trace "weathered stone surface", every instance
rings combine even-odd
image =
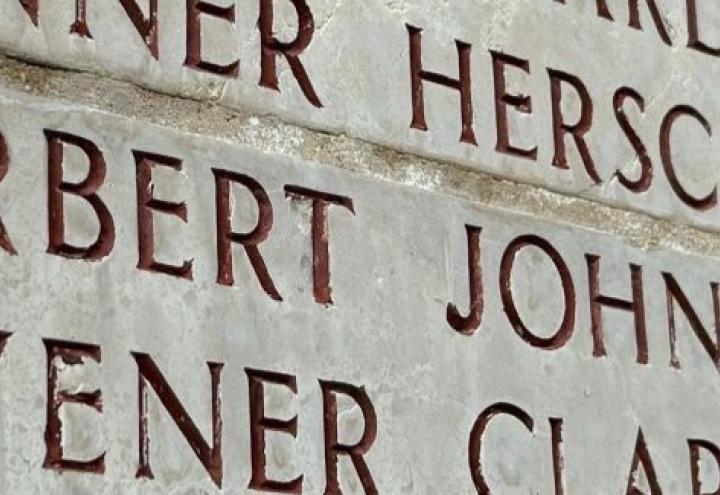
[[[472,427],[482,411],[496,403],[512,403],[534,418],[533,436],[513,417],[499,415],[490,424],[482,448],[484,477],[495,492],[554,493],[551,418],[562,418],[565,493],[624,493],[640,427],[656,474],[650,476],[665,493],[692,493],[689,438],[717,443],[718,373],[716,361],[712,283],[720,277],[714,259],[680,254],[667,248],[640,250],[616,236],[479,205],[350,172],[275,150],[263,151],[113,115],[67,100],[42,98],[6,89],[0,91],[0,121],[9,152],[9,171],[0,185],[0,216],[18,256],[0,252],[0,328],[12,333],[0,361],[2,446],[0,486],[9,493],[217,493],[212,480],[151,389],[148,396],[149,455],[156,480],[138,479],[138,367],[132,353],[149,353],[208,442],[211,428],[210,362],[225,363],[220,379],[223,423],[224,493],[246,493],[251,474],[248,368],[296,376],[298,392],[267,384],[266,415],[286,419],[298,414],[298,436],[268,432],[268,474],[285,481],[304,473],[303,493],[322,493],[325,483],[322,379],[363,386],[377,414],[377,436],[364,458],[379,493],[476,493],[467,453]],[[60,225],[48,217],[48,136],[57,131],[91,140],[105,159],[108,172],[97,192],[114,220],[115,243],[110,254],[94,262],[48,254],[48,225]],[[241,245],[233,248],[235,287],[218,284],[216,190],[213,167],[251,176],[266,191],[274,212],[272,229],[259,249],[282,302],[273,299],[262,289]],[[48,366],[43,338],[100,345],[102,362],[60,365],[59,388],[75,392],[102,389],[103,414],[82,405],[61,406],[65,457],[87,460],[107,450],[104,475],[45,469]],[[133,149],[182,159],[182,171],[160,166],[153,171],[154,197],[187,204],[187,222],[155,212],[156,259],[175,266],[192,259],[192,281],[139,268],[137,169]],[[332,304],[318,304],[314,283],[310,202],[285,197],[288,184],[352,198],[354,213],[341,205],[328,208]],[[631,263],[640,267],[646,332],[647,352],[638,347],[633,312],[601,307],[606,357],[593,339],[588,255],[599,255],[599,291],[603,296],[631,300]],[[535,246],[519,250],[507,290],[524,324],[541,339],[551,337],[567,313],[565,338],[528,342],[515,332],[503,294],[503,256],[516,238],[531,235],[551,243],[569,273],[564,286],[550,258]],[[464,316],[468,307],[468,224],[483,228],[479,236],[484,308],[480,327],[470,337],[456,332],[446,320],[447,303],[455,303]],[[94,242],[98,231],[97,219],[87,201],[65,193],[66,242],[80,246]],[[243,186],[234,186],[232,223],[239,233],[254,228],[259,209]],[[340,440],[354,444],[366,427],[358,405],[340,399]],[[64,181],[79,182],[87,175],[87,160],[76,146],[65,146]],[[365,493],[349,459],[340,457],[342,493]],[[705,491],[714,489],[718,469],[704,450],[700,473]],[[674,279],[698,315],[674,301],[674,317],[668,313],[668,290]],[[676,335],[669,333],[669,318],[675,318]],[[645,473],[637,485],[649,492]]]
[[[240,60],[238,78],[203,72],[187,66],[186,2],[163,3],[158,13],[158,57],[156,61],[119,1],[111,0],[87,1],[86,22],[93,39],[69,33],[76,12],[74,3],[39,1],[38,28],[19,1],[7,0],[0,5],[0,45],[4,52],[44,64],[98,72],[138,83],[152,89],[274,115],[307,126],[364,139],[402,150],[451,161],[503,177],[714,230],[720,225],[720,209],[712,198],[694,205],[693,200],[708,197],[717,182],[716,145],[696,115],[687,113],[689,105],[705,119],[710,129],[716,127],[719,113],[712,96],[718,72],[713,46],[717,45],[717,6],[698,1],[694,17],[685,1],[639,2],[637,19],[626,1],[608,7],[613,21],[599,14],[593,1],[518,0],[510,2],[437,2],[433,1],[361,2],[314,0],[308,4],[314,18],[313,39],[300,58],[323,108],[318,110],[301,90],[285,58],[277,57],[280,93],[259,85],[261,46],[257,26],[261,1],[217,2],[224,7],[234,6],[235,23],[204,14],[202,48],[206,60],[222,65]],[[572,137],[565,135],[569,170],[553,166],[554,144],[550,69],[577,77],[587,88],[594,109],[591,128],[585,137],[597,171],[597,185],[587,171]],[[425,82],[426,132],[409,127],[413,115],[408,24],[422,29],[423,68],[458,78],[457,39],[472,46],[469,63],[476,146],[458,140],[461,133],[459,92]],[[529,61],[529,75],[511,63],[506,67],[508,93],[532,96],[532,115],[508,106],[510,144],[526,150],[538,146],[536,161],[498,152],[495,95],[499,87],[493,72],[491,50]],[[633,183],[643,177],[638,141],[633,148],[614,112],[621,107],[652,163],[652,181],[631,190],[617,178],[618,169]],[[297,30],[297,16],[291,2],[275,2],[274,30],[280,39],[291,42]],[[662,164],[660,139],[663,120],[678,114],[670,136],[675,188]],[[580,101],[571,84],[562,83],[563,121],[572,127],[580,116]],[[627,92],[624,101],[613,98],[619,88],[630,88],[638,93]],[[694,43],[688,19],[696,19],[699,33]],[[145,13],[149,4],[137,2]]]

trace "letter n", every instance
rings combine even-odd
[[[147,387],[149,383],[165,408],[207,471],[214,483],[221,489],[223,476],[222,441],[222,421],[220,391],[220,376],[223,364],[209,362],[208,367],[210,371],[212,394],[212,447],[210,447],[153,360],[148,354],[132,353],[138,365],[139,415],[139,466],[136,477],[154,479],[149,457],[148,413],[147,400]]]

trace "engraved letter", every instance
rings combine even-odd
[[[645,0],[650,11],[653,21],[660,36],[664,43],[672,47],[672,43],[668,31],[664,24],[663,19],[657,6],[654,0]],[[640,0],[629,0],[629,5],[630,13],[628,26],[638,30],[642,30],[640,19],[640,11],[639,6]]]
[[[282,302],[282,298],[278,292],[268,272],[263,258],[257,246],[266,240],[272,228],[273,222],[273,214],[272,205],[266,192],[260,184],[249,176],[221,169],[212,169],[215,176],[216,188],[217,240],[218,271],[217,283],[223,285],[230,286],[234,285],[232,243],[238,243],[243,246],[264,291],[273,299]],[[258,221],[255,229],[248,233],[237,233],[232,230],[231,203],[231,183],[237,183],[246,187],[252,194],[257,202],[258,212]]]
[[[692,478],[692,495],[716,495],[720,494],[720,483],[718,488],[711,492],[702,492],[702,485],[700,477],[700,469],[701,465],[700,452],[701,449],[710,453],[713,457],[718,468],[720,468],[720,449],[714,444],[708,441],[702,440],[696,440],[690,439],[688,442],[690,450],[691,480]]]
[[[675,306],[673,302],[677,302],[687,319],[694,332],[716,367],[720,372],[720,298],[718,292],[718,283],[712,282],[710,286],[712,294],[715,332],[716,343],[714,343],[707,330],[672,274],[663,271],[662,275],[666,286],[667,309],[671,355],[671,366],[678,368],[682,367],[676,352]]]
[[[223,476],[222,441],[222,418],[220,392],[220,375],[224,364],[207,362],[211,377],[212,403],[212,448],[210,448],[195,424],[153,360],[149,355],[140,353],[131,353],[138,364],[139,464],[136,477],[154,479],[149,457],[148,411],[147,398],[147,383],[151,385],[161,402],[207,471],[214,483],[221,489]]]
[[[136,178],[138,205],[138,227],[139,257],[138,268],[153,272],[164,273],[189,280],[193,279],[192,268],[192,261],[186,261],[180,266],[169,265],[155,260],[154,210],[181,218],[182,222],[187,222],[187,208],[185,203],[170,202],[158,199],[153,196],[152,172],[154,167],[158,165],[169,167],[179,171],[182,169],[182,162],[177,159],[165,156],[133,150],[136,164]]]
[[[455,79],[435,72],[431,72],[423,69],[422,58],[422,30],[406,24],[409,34],[410,43],[411,83],[413,117],[412,119],[411,128],[424,131],[428,130],[425,117],[425,110],[423,86],[423,81],[434,83],[456,90],[460,92],[462,131],[460,141],[471,144],[478,145],[473,128],[473,112],[470,61],[471,45],[458,40],[456,42],[459,60],[459,78]]]
[[[70,32],[72,34],[77,34],[82,37],[92,39],[93,37],[90,32],[87,23],[87,0],[75,0],[76,9],[75,20],[71,27]]]
[[[500,290],[505,312],[516,333],[524,340],[534,347],[550,350],[559,349],[568,342],[574,330],[576,303],[575,289],[569,269],[559,253],[549,242],[540,237],[531,235],[517,237],[508,247],[503,255],[500,268]],[[540,337],[534,334],[526,327],[519,314],[515,305],[511,284],[512,273],[516,256],[522,249],[533,246],[543,251],[552,261],[558,273],[562,285],[565,304],[564,316],[559,329],[552,337]]]
[[[466,226],[468,253],[468,270],[470,302],[470,310],[467,318],[461,315],[456,305],[448,303],[446,315],[448,323],[457,331],[462,334],[470,336],[479,328],[481,324],[484,305],[482,275],[480,239],[482,228],[469,225]]]
[[[315,107],[322,108],[323,106],[315,91],[304,67],[299,57],[312,41],[314,30],[314,21],[312,13],[305,0],[290,0],[295,8],[298,19],[298,33],[292,42],[282,42],[275,37],[273,32],[274,0],[260,0],[260,15],[258,25],[261,37],[261,72],[260,85],[280,92],[277,73],[276,60],[278,55],[283,55],[286,59],[296,80],[305,96]]]
[[[474,424],[470,436],[468,450],[469,467],[473,481],[479,495],[491,495],[491,490],[486,481],[482,471],[482,446],[483,436],[490,421],[495,417],[499,415],[508,415],[513,417],[520,421],[531,433],[533,433],[534,423],[532,418],[524,411],[520,408],[510,403],[498,403],[490,406],[481,413]]]
[[[562,429],[563,431],[563,422],[562,418],[550,418],[552,450],[553,468],[555,491],[555,495],[565,495],[564,465],[563,440]]]
[[[235,20],[235,6],[221,7],[202,0],[187,0],[186,59],[184,65],[191,68],[215,74],[232,78],[236,78],[239,74],[239,60],[227,65],[219,65],[203,60],[202,55],[202,20],[201,15],[204,14],[223,19],[230,23],[234,24]]]
[[[5,348],[9,339],[12,335],[12,333],[0,330],[0,358],[2,358]]]
[[[342,206],[354,214],[354,206],[351,198],[313,190],[297,186],[287,185],[285,188],[286,196],[292,198],[300,200],[307,199],[312,200],[312,223],[311,230],[313,257],[313,284],[315,301],[319,304],[328,305],[333,303],[331,296],[330,273],[328,207],[332,205]]]
[[[537,146],[530,149],[518,148],[510,143],[507,112],[507,107],[512,106],[519,112],[532,114],[532,97],[525,95],[507,93],[506,85],[505,66],[510,65],[520,69],[529,74],[530,68],[528,61],[500,52],[491,51],[493,62],[493,67],[495,98],[495,105],[497,140],[496,151],[510,155],[514,155],[533,160],[537,160]]]
[[[324,495],[342,495],[339,482],[337,466],[339,455],[348,455],[357,471],[360,482],[367,495],[378,495],[378,492],[364,457],[373,445],[377,435],[377,417],[371,401],[364,389],[348,384],[320,380],[323,398],[326,480]],[[365,424],[361,439],[354,445],[339,444],[338,435],[338,424],[337,393],[350,397],[360,408]]]
[[[9,157],[7,145],[4,136],[0,133],[0,183],[4,179],[9,169]],[[12,256],[18,254],[13,245],[5,227],[1,219],[0,220],[0,248]]]
[[[649,495],[662,495],[662,491],[659,485],[657,477],[642,430],[640,428],[636,443],[627,485],[626,495],[637,495],[641,493],[636,486],[639,475],[638,468],[642,467],[647,479],[650,489]]]
[[[714,186],[711,192],[706,196],[702,198],[697,198],[688,193],[679,182],[672,159],[671,134],[672,128],[676,120],[682,116],[687,116],[695,118],[703,127],[709,136],[712,136],[712,130],[708,122],[703,115],[698,112],[695,108],[687,105],[680,105],[671,109],[666,115],[661,125],[660,136],[660,152],[663,166],[671,187],[680,200],[692,208],[700,211],[704,211],[714,207],[717,203],[717,186]]]
[[[614,109],[616,118],[620,126],[636,153],[641,165],[641,173],[637,180],[630,180],[622,171],[617,170],[616,175],[621,184],[629,190],[636,193],[644,192],[648,190],[651,184],[653,175],[652,164],[648,154],[647,149],[635,130],[630,123],[625,113],[623,108],[625,100],[629,98],[633,100],[638,106],[643,113],[645,109],[645,102],[642,96],[636,91],[629,87],[624,87],[617,90],[614,96]]]
[[[297,394],[297,382],[294,376],[246,368],[249,384],[250,424],[252,475],[248,488],[253,490],[283,493],[301,494],[304,475],[300,475],[292,481],[277,481],[268,479],[266,469],[267,462],[265,453],[266,445],[265,431],[267,430],[289,434],[295,439],[297,435],[297,415],[288,421],[265,416],[265,399],[264,384],[268,383],[282,386],[290,390],[293,394]]]
[[[698,17],[697,0],[686,0],[686,7],[688,27],[688,47],[713,56],[720,56],[720,47],[712,47],[708,45],[700,39],[700,33]]]
[[[28,15],[35,26],[38,26],[39,15],[39,0],[19,0],[20,4]]]
[[[135,0],[119,0],[122,6],[133,24],[144,41],[153,57],[159,61],[158,19],[158,0],[149,0],[149,16],[146,18]]]
[[[44,130],[48,145],[48,182],[49,238],[48,253],[66,257],[83,259],[89,261],[98,261],[110,254],[114,246],[115,236],[114,222],[107,207],[97,194],[105,179],[106,173],[106,166],[102,153],[94,143],[81,137],[56,131]],[[65,243],[64,203],[63,195],[67,193],[78,196],[86,200],[93,208],[99,221],[99,233],[96,242],[87,247],[78,247]],[[79,147],[89,158],[89,171],[87,177],[81,182],[76,184],[65,182],[63,178],[63,166],[64,148],[67,144]]]
[[[591,320],[591,328],[593,339],[593,356],[599,357],[607,355],[604,342],[602,311],[603,306],[631,312],[634,314],[634,320],[637,350],[637,362],[641,364],[648,364],[648,348],[644,304],[642,266],[630,264],[632,295],[632,300],[626,300],[602,294],[600,288],[600,257],[596,255],[586,254],[588,270]]]
[[[102,413],[103,409],[102,395],[100,389],[92,392],[80,392],[58,391],[58,357],[66,365],[73,366],[83,364],[84,358],[88,357],[97,362],[101,363],[101,348],[95,345],[44,339],[47,356],[47,417],[45,434],[46,456],[43,465],[45,469],[64,471],[75,471],[99,474],[105,474],[105,452],[91,461],[64,459],[63,451],[62,424],[59,413],[63,403],[80,404],[94,408],[98,413]]]
[[[93,39],[87,24],[87,0],[75,0],[75,19],[70,29],[70,34],[76,34],[82,37]],[[35,26],[38,26],[39,18],[39,12],[40,0],[19,0],[20,4],[28,15]],[[120,0],[124,6],[126,2],[134,0]]]
[[[579,78],[573,75],[552,69],[548,69],[551,85],[552,116],[555,151],[553,161],[553,165],[558,168],[569,169],[566,152],[565,141],[566,133],[572,135],[579,152],[588,176],[597,184],[602,183],[584,137],[592,127],[593,115],[593,103],[586,87]],[[581,101],[580,117],[577,123],[573,125],[565,124],[562,108],[562,82],[570,85],[577,93]]]

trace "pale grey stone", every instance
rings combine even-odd
[[[484,445],[484,471],[496,493],[553,493],[549,417],[563,417],[567,493],[619,494],[625,490],[638,428],[642,427],[664,493],[690,493],[688,438],[702,438],[717,443],[718,371],[677,306],[677,347],[682,370],[672,368],[663,272],[673,273],[714,339],[711,283],[720,277],[715,259],[682,254],[667,248],[638,249],[617,236],[542,219],[542,214],[518,214],[347,171],[326,164],[152,125],[64,100],[42,98],[0,89],[0,122],[11,153],[10,172],[0,185],[0,215],[19,253],[13,257],[0,252],[0,327],[13,333],[0,363],[1,487],[9,493],[218,493],[205,471],[151,391],[149,423],[154,481],[134,479],[137,465],[137,372],[131,351],[150,353],[207,439],[210,429],[209,361],[226,362],[222,377],[225,470],[224,493],[249,493],[250,466],[246,367],[297,375],[299,395],[268,387],[268,414],[299,417],[299,438],[270,434],[268,461],[272,477],[305,476],[304,493],[321,493],[324,488],[322,402],[318,379],[342,381],[365,387],[378,415],[378,438],[365,459],[381,494],[475,493],[468,465],[468,437],[478,414],[495,402],[513,402],[535,418],[534,436],[510,417],[493,420]],[[109,172],[100,194],[114,216],[117,239],[112,255],[96,264],[47,255],[47,151],[42,129],[60,130],[94,140],[105,156]],[[534,349],[514,333],[499,295],[498,272],[503,251],[515,237],[528,234],[543,236],[559,251],[570,269],[578,303],[573,338],[560,350]],[[260,248],[284,302],[273,301],[262,291],[240,246],[235,249],[236,288],[216,285],[215,194],[211,166],[251,175],[268,191],[275,213],[274,231]],[[102,416],[83,406],[64,406],[67,456],[91,457],[107,449],[107,471],[103,476],[45,470],[46,360],[42,337],[100,344],[103,364],[63,371],[63,385],[84,391],[101,386],[104,404]],[[172,263],[194,258],[194,282],[138,269],[134,149],[170,155],[183,160],[183,173],[156,173],[156,196],[188,203],[188,224],[157,213],[158,259]],[[602,294],[630,298],[630,263],[642,264],[650,364],[637,364],[632,314],[603,308],[607,358],[592,357],[586,253],[601,255]],[[352,197],[357,214],[335,207],[329,209],[333,306],[315,304],[312,291],[308,204],[286,200],[283,189],[289,183]],[[522,250],[512,282],[521,315],[541,336],[551,335],[563,311],[558,278],[547,258],[535,249]],[[448,301],[467,311],[466,224],[482,226],[482,257],[485,303],[482,326],[471,338],[457,334],[445,321]],[[68,240],[79,244],[93,240],[98,225],[84,201],[68,199]],[[352,443],[362,430],[362,420],[352,403],[340,401],[341,437]],[[238,229],[253,225],[249,197],[236,188],[235,220]],[[363,493],[351,464],[342,460],[343,493]],[[67,181],[84,177],[82,156],[68,152]],[[711,459],[703,458],[703,486],[712,490],[717,474]]]
[[[74,17],[74,3],[41,1],[39,27],[34,27],[17,0],[5,0],[0,7],[0,46],[4,52],[43,64],[102,73],[163,92],[211,101],[261,114],[272,114],[294,123],[375,142],[396,149],[453,162],[491,174],[717,231],[720,207],[697,212],[679,200],[670,187],[660,162],[658,137],[661,121],[670,108],[682,104],[694,105],[716,128],[718,111],[712,97],[718,73],[716,58],[687,48],[685,1],[663,1],[659,12],[669,28],[673,47],[663,44],[645,4],[640,3],[643,32],[628,27],[628,4],[620,1],[610,6],[615,22],[598,17],[593,0],[561,3],[551,0],[451,2],[422,1],[362,2],[315,0],[310,3],[317,27],[312,43],[301,58],[325,107],[318,111],[304,98],[285,61],[278,59],[281,94],[258,86],[260,49],[257,22],[259,5],[257,1],[217,2],[222,6],[235,5],[236,25],[207,17],[205,51],[207,59],[220,64],[241,60],[240,78],[230,79],[185,68],[185,2],[163,3],[160,8],[160,62],[155,61],[117,0],[88,1],[88,23],[94,39],[90,40],[67,33]],[[566,137],[571,170],[560,170],[551,165],[553,153],[548,67],[579,76],[586,83],[594,101],[594,123],[587,140],[604,184],[596,187],[586,174],[570,137]],[[455,38],[472,44],[472,70],[475,126],[479,147],[461,143],[458,93],[426,83],[428,133],[412,129],[407,23],[423,28],[425,68],[457,77]],[[531,75],[508,68],[508,89],[533,96],[533,115],[522,115],[509,108],[512,141],[519,146],[539,146],[538,162],[497,153],[490,50],[502,51],[531,61]],[[716,144],[697,123],[688,118],[676,126],[673,139],[678,178],[691,195],[704,196],[717,183]],[[629,100],[625,110],[646,146],[655,169],[651,190],[641,194],[628,192],[613,175],[618,169],[635,178],[639,172],[638,158],[617,124],[613,111],[613,92],[624,85],[634,88],[646,99],[645,115]],[[718,9],[704,1],[699,8],[702,39],[711,46],[716,44]],[[291,39],[297,24],[290,2],[277,2],[276,30],[280,39]],[[577,112],[577,100],[570,89],[565,94],[567,118],[572,121]]]

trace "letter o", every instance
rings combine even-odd
[[[500,291],[504,309],[513,328],[520,337],[534,347],[551,350],[560,348],[569,341],[574,330],[576,307],[575,289],[569,269],[559,253],[549,242],[539,236],[531,235],[524,235],[517,238],[510,243],[504,253],[501,262],[499,279],[500,285]],[[560,277],[565,304],[564,316],[560,326],[556,333],[550,337],[540,337],[534,334],[523,322],[518,312],[512,295],[511,280],[512,272],[517,254],[524,248],[531,246],[537,247],[545,253],[552,261]]]

